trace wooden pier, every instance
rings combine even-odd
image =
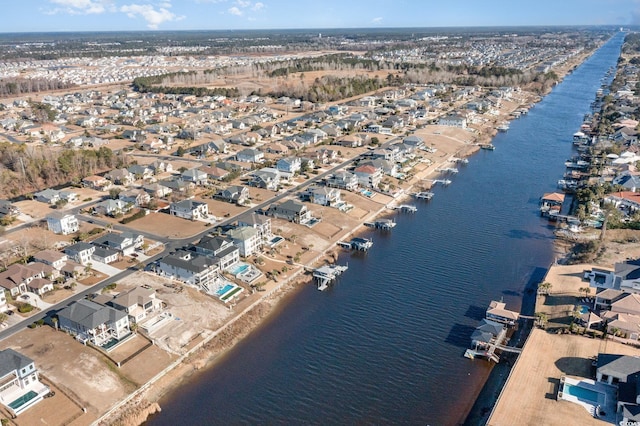
[[[365,222],[364,225],[369,227],[386,231],[389,231],[395,227],[396,225],[395,221],[391,219],[379,219],[374,222]]]
[[[403,204],[395,208],[398,210],[403,213],[416,213],[417,211],[417,207],[410,205]]]
[[[433,192],[427,191],[423,191],[419,192],[412,194],[414,198],[422,200],[428,200],[432,199],[435,194]]]
[[[361,251],[367,251],[374,245],[371,239],[356,237],[349,242],[339,241],[336,243],[341,247],[354,250]]]

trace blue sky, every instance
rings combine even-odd
[[[3,0],[0,32],[65,31],[207,30],[242,29],[395,27],[435,27],[529,25],[597,25],[604,24],[627,25],[640,23],[640,0],[392,0]]]

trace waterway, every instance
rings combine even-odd
[[[503,299],[510,309],[519,310],[525,293],[531,290],[554,258],[552,227],[537,214],[539,196],[554,190],[572,150],[571,135],[578,129],[607,70],[616,63],[624,35],[619,33],[572,73],[524,117],[511,123],[510,130],[495,137],[496,151],[482,151],[471,157],[449,187],[438,187],[432,201],[418,204],[417,214],[397,216],[397,226],[390,233],[370,232],[375,244],[368,254],[343,254],[338,261],[350,268],[332,288],[319,293],[312,284],[297,292],[279,312],[226,355],[220,363],[196,377],[161,401],[162,412],[149,420],[149,425],[274,424],[422,424],[441,425],[461,423],[491,371],[487,362],[462,357],[471,333],[492,299]]]

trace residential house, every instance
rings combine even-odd
[[[0,382],[2,385],[0,388],[0,401],[13,416],[17,416],[41,401],[50,393],[50,389],[40,381],[38,372],[32,359],[12,349],[8,348],[0,351]]]
[[[111,199],[107,199],[96,204],[93,208],[94,212],[98,214],[106,215],[114,217],[118,215],[123,214],[129,211],[133,208],[134,204],[132,203],[128,203],[120,199],[116,200]]]
[[[631,424],[640,422],[640,359],[636,356],[624,355],[605,353],[599,353],[596,362],[596,380],[610,385],[617,386],[617,400],[616,404],[617,416],[620,420],[619,424]]]
[[[20,213],[18,208],[7,200],[1,200],[0,198],[0,218],[7,216],[12,217],[16,216]]]
[[[34,195],[35,199],[38,201],[49,204],[55,204],[61,199],[59,191],[52,189],[45,189],[45,190],[37,192]]]
[[[111,186],[111,182],[107,179],[101,176],[95,175],[85,177],[82,181],[82,184],[86,187],[97,190],[102,191],[108,190]]]
[[[315,204],[326,206],[334,206],[338,205],[342,203],[340,189],[330,187],[313,185],[307,188],[305,195],[306,199]]]
[[[297,157],[284,157],[286,158],[279,159],[276,164],[276,168],[280,171],[289,173],[294,174],[300,171],[302,163],[301,159]]]
[[[181,175],[182,180],[186,182],[190,182],[197,186],[201,186],[205,185],[208,181],[207,173],[197,168],[193,168],[183,172]]]
[[[288,200],[280,204],[272,204],[267,211],[267,214],[271,216],[287,220],[294,223],[305,224],[311,220],[312,216],[306,205],[294,200]]]
[[[234,245],[239,248],[240,256],[247,257],[259,252],[259,251],[262,246],[263,242],[257,229],[250,227],[238,227],[228,231],[227,236],[232,239]]]
[[[263,188],[276,191],[279,188],[281,179],[281,173],[277,169],[269,168],[259,170],[255,171],[251,176],[249,184],[254,187]]]
[[[640,175],[626,171],[615,177],[612,181],[612,185],[619,185],[623,187],[625,191],[636,192],[640,192]]]
[[[97,247],[107,248],[115,251],[119,253],[123,256],[129,256],[144,245],[144,236],[140,234],[136,234],[129,232],[115,233],[117,232],[110,232],[95,239],[92,244]]]
[[[255,213],[246,213],[238,218],[238,227],[250,227],[254,228],[258,231],[260,239],[266,243],[270,242],[273,236],[272,232],[271,223],[271,219],[264,215],[259,215]]]
[[[194,183],[185,181],[181,178],[172,177],[168,179],[162,180],[157,183],[168,188],[173,192],[180,193],[184,193],[193,190],[195,187]]]
[[[12,264],[4,271],[0,273],[0,287],[9,292],[13,298],[15,297],[27,291],[28,291],[28,284],[33,280],[39,278],[43,278],[43,274],[38,268],[30,268],[26,265],[18,264]],[[2,308],[2,302],[0,302],[0,311]],[[4,297],[4,293],[2,293],[2,297]],[[5,299],[4,305],[6,305],[6,301]]]
[[[208,292],[213,289],[218,277],[219,264],[217,259],[212,259],[206,256],[200,255],[191,251],[180,250],[166,256],[158,261],[158,270],[162,275],[174,278],[188,284],[196,286]]]
[[[105,174],[105,177],[114,183],[119,185],[128,186],[134,183],[135,179],[135,175],[126,169],[115,169]]]
[[[214,198],[239,205],[243,205],[249,198],[249,188],[237,185],[234,185],[218,191]]]
[[[118,199],[124,202],[124,203],[138,207],[147,205],[151,200],[150,194],[141,189],[132,189],[123,191],[118,194]]]
[[[28,291],[33,293],[39,296],[43,296],[46,293],[53,290],[54,286],[52,282],[48,279],[42,278],[36,278],[28,283],[27,286]]]
[[[197,254],[209,257],[215,260],[221,270],[226,270],[232,267],[239,261],[240,251],[238,247],[234,245],[233,240],[220,236],[206,235],[198,243],[193,244],[193,248]]]
[[[46,218],[48,229],[56,234],[66,235],[77,232],[79,229],[79,223],[76,217],[72,214],[67,212],[59,211],[55,211],[48,214]]]
[[[374,159],[365,161],[360,163],[361,166],[368,165],[380,170],[385,174],[391,176],[396,176],[398,173],[398,166],[395,162],[379,158]]]
[[[206,219],[208,216],[208,207],[207,203],[203,202],[199,202],[189,199],[177,202],[171,203],[170,208],[170,214],[176,216],[187,219],[192,220]]]
[[[163,198],[172,193],[172,189],[166,186],[162,185],[158,183],[151,183],[153,184],[144,185],[142,189],[152,197],[157,198]]]
[[[228,175],[229,177],[230,172],[221,168],[217,167],[205,166],[201,166],[199,169],[206,174],[208,179],[215,180],[219,180],[217,181],[224,180]]]
[[[64,253],[72,260],[78,263],[83,265],[87,265],[91,262],[93,253],[96,247],[91,244],[83,242],[79,242],[72,245],[68,246],[64,248]]]
[[[360,165],[353,171],[356,176],[359,184],[364,187],[377,188],[382,180],[382,170],[375,167],[371,165]]]
[[[605,204],[609,204],[625,212],[629,215],[633,215],[638,211],[640,211],[640,193],[636,192],[628,191],[621,191],[608,194],[603,201]]]
[[[49,265],[58,270],[59,270],[65,265],[68,260],[68,256],[65,254],[58,251],[52,250],[43,250],[33,255],[34,261],[43,263]]]
[[[562,204],[564,203],[565,195],[564,193],[546,193],[541,197],[540,204],[540,209],[541,213],[546,214],[552,214],[554,213],[559,214],[561,210]]]
[[[162,301],[156,297],[156,293],[154,289],[146,286],[138,286],[122,292],[115,296],[108,304],[117,310],[126,312],[129,317],[129,322],[136,325],[153,313],[162,310]]]
[[[248,148],[238,152],[236,155],[236,160],[241,162],[260,163],[264,161],[264,153],[255,149]]]
[[[157,160],[153,162],[149,165],[149,166],[155,175],[156,175],[167,172],[172,172],[173,168],[172,164],[166,161],[162,160]]]
[[[77,339],[86,342],[88,341],[97,346],[102,346],[108,343],[114,339],[121,340],[126,337],[131,333],[128,315],[124,312],[108,306],[101,305],[85,299],[81,299],[58,312],[58,322],[60,329],[76,336]]]
[[[355,174],[342,170],[338,171],[329,177],[326,181],[327,186],[352,191],[358,188],[359,184],[358,178]]]
[[[467,128],[467,119],[463,115],[456,113],[451,113],[439,118],[438,123],[440,125],[454,127],[463,128]]]
[[[126,170],[133,175],[136,180],[141,179],[146,180],[152,178],[154,174],[153,170],[149,167],[139,164],[135,164],[131,166]]]

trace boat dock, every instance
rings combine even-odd
[[[427,191],[421,191],[423,192],[418,192],[413,194],[413,196],[417,199],[426,200],[430,200],[435,195],[433,192]]]
[[[417,211],[417,207],[412,205],[403,204],[394,208],[396,210],[398,210],[403,213],[416,213]]]
[[[391,219],[379,219],[374,222],[365,222],[364,225],[373,228],[387,231],[393,229],[396,225],[395,221]]]
[[[500,359],[499,355],[495,353],[498,349],[500,352],[521,353],[523,349],[506,345],[505,343],[508,339],[508,332],[510,328],[514,326],[520,317],[518,312],[507,310],[503,302],[492,301],[487,309],[485,317],[471,335],[471,341],[472,347],[465,351],[464,356],[470,359],[483,358],[498,363]]]
[[[336,265],[326,265],[321,267],[317,268],[313,271],[313,276],[317,283],[318,290],[322,291],[326,289],[330,283],[334,281],[344,272],[348,269],[348,265],[344,266]]]
[[[493,144],[489,143],[487,144],[483,144],[479,145],[481,149],[488,150],[495,150],[495,146]]]
[[[435,170],[442,173],[452,174],[456,174],[460,171],[456,168],[449,167],[447,168],[439,168]]]
[[[469,160],[465,158],[461,158],[453,157],[448,161],[455,163],[462,164],[468,164],[469,162]]]
[[[354,250],[363,251],[367,251],[374,245],[371,239],[356,237],[349,242],[340,241],[336,243],[341,247]]]
[[[437,180],[433,180],[433,184],[441,184],[445,186],[451,184],[451,180],[447,179],[435,179]]]

